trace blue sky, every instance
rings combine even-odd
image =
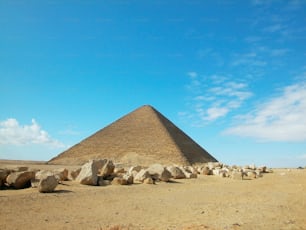
[[[302,0],[283,1],[279,0],[229,1],[222,0],[210,1],[172,1],[168,0],[126,1],[113,0],[109,1],[32,1],[2,0],[0,6],[0,158],[15,159],[47,160],[124,115],[144,104],[150,104],[166,116],[219,160],[229,164],[265,164],[272,167],[294,167],[306,165],[306,3]]]

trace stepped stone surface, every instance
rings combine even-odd
[[[146,105],[139,108],[121,118],[70,148],[49,161],[50,164],[82,164],[91,159],[107,158],[117,162],[129,165],[149,165],[153,163],[189,165],[208,162],[214,162],[217,160],[181,130],[159,112],[150,106]]]

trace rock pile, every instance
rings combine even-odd
[[[52,171],[44,170],[31,170],[27,167],[19,167],[15,169],[0,169],[0,189],[5,188],[22,189],[31,187],[34,188],[38,188],[38,192],[53,192],[58,184],[64,181],[68,180],[68,170],[64,168],[57,169]]]
[[[8,188],[21,189],[30,187],[37,188],[39,192],[53,192],[59,183],[68,180],[72,180],[84,185],[100,186],[113,185],[130,185],[135,183],[154,184],[157,182],[168,182],[174,179],[189,179],[196,178],[200,175],[210,176],[211,175],[218,176],[222,178],[231,178],[237,180],[262,178],[263,173],[273,172],[265,166],[257,167],[254,165],[248,165],[243,167],[237,166],[230,166],[217,162],[211,162],[195,166],[166,166],[159,164],[154,164],[148,167],[134,166],[127,168],[116,166],[110,159],[100,159],[98,160],[90,160],[81,167],[75,170],[68,170],[64,168],[60,168],[52,171],[42,170],[30,170],[26,167],[20,167],[14,170],[4,169],[0,169],[0,188]]]

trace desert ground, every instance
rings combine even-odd
[[[0,202],[1,206],[0,219],[0,229],[94,229],[98,230],[105,229],[205,229],[213,230],[226,229],[252,230],[252,229],[281,230],[306,229],[306,169],[273,169],[274,173],[267,173],[261,178],[250,180],[236,180],[214,176],[199,175],[198,179],[190,179],[174,180],[170,183],[160,182],[154,185],[142,184],[135,184],[127,186],[114,185],[106,186],[90,186],[82,185],[72,181],[66,181],[59,185],[53,193],[39,193],[36,188],[29,188],[17,190],[9,189],[0,191]],[[28,166],[32,168],[47,169],[64,167],[55,165],[46,165],[41,162],[24,162],[0,161],[0,168],[13,168],[17,166]],[[68,170],[74,166],[67,166]]]

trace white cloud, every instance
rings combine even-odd
[[[286,87],[282,90],[282,94],[269,100],[265,103],[257,108],[254,112],[241,117],[242,124],[239,124],[228,129],[223,133],[227,134],[247,137],[251,137],[261,141],[306,141],[306,83],[302,83],[298,84],[294,84]]]
[[[191,71],[192,72],[188,72],[187,75],[192,78],[195,78],[199,75],[195,72]]]
[[[15,145],[38,144],[45,144],[49,145],[53,147],[61,148],[65,145],[57,140],[52,139],[46,131],[41,128],[37,122],[33,118],[30,125],[20,125],[17,120],[13,118],[8,119],[0,122],[0,144],[3,145],[7,144],[10,145]]]
[[[232,81],[228,77],[221,75],[214,75],[206,77],[200,76],[197,74],[193,74],[187,73],[191,77],[189,85],[187,87],[193,95],[192,99],[188,101],[190,108],[188,113],[181,113],[181,116],[188,118],[192,117],[193,121],[197,126],[201,126],[214,121],[218,119],[226,116],[232,111],[240,107],[244,101],[252,96],[252,93],[247,89],[248,85],[242,82]]]

